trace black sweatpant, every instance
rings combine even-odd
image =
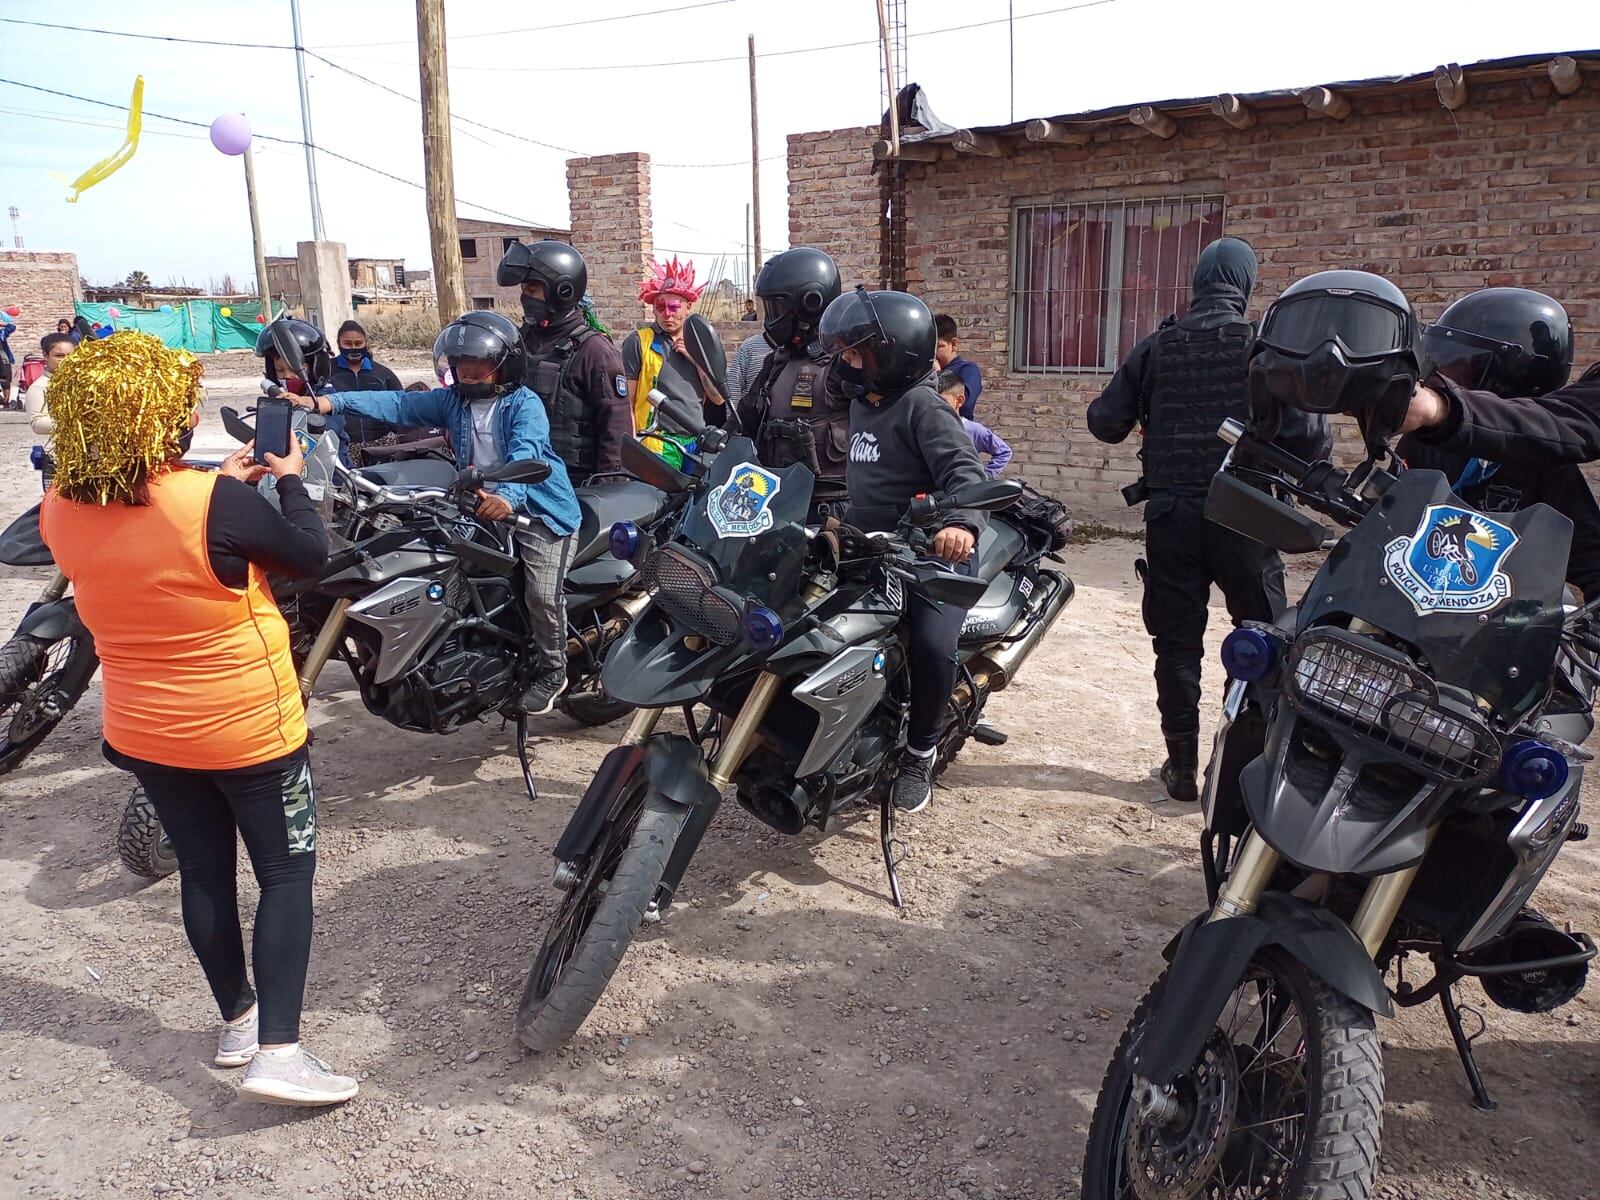
[[[307,747],[288,755],[254,767],[225,771],[184,770],[133,759],[108,749],[107,758],[135,774],[160,818],[179,860],[183,925],[225,1021],[238,1018],[259,998],[259,1039],[262,1045],[297,1042],[312,932],[312,888],[315,865],[315,804]],[[236,834],[243,838],[261,893],[254,921],[252,955],[256,986],[253,990],[246,972],[237,897]]]
[[[1218,585],[1235,626],[1246,620],[1272,620],[1282,611],[1285,603],[1284,569],[1277,552],[1205,519],[1204,497],[1159,492],[1146,503],[1146,556],[1148,567],[1143,604],[1144,624],[1152,638],[1156,659],[1154,674],[1162,731],[1167,739],[1198,735],[1202,661],[1211,585]]]
[[[967,615],[966,609],[933,601],[908,588],[906,597],[908,634],[909,706],[907,745],[913,750],[925,752],[937,746],[944,712],[949,702],[957,674],[957,650],[961,628]],[[975,555],[952,569],[963,575],[973,575],[976,560]]]

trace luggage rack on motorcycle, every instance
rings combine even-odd
[[[1486,721],[1463,706],[1447,706],[1433,680],[1407,658],[1342,630],[1324,629],[1301,636],[1290,648],[1286,659],[1287,695],[1294,708],[1319,722],[1333,725],[1378,747],[1431,777],[1464,784],[1489,778],[1500,767],[1501,741]]]

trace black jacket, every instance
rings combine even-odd
[[[987,477],[957,412],[925,381],[896,396],[875,403],[857,398],[851,405],[850,459],[846,470],[850,502],[848,523],[866,531],[893,530],[917,494],[949,493]],[[965,527],[977,536],[987,524],[986,513],[958,509],[948,515],[944,524]]]
[[[1536,467],[1525,463],[1502,463],[1488,479],[1456,492],[1465,502],[1485,512],[1509,512],[1543,502],[1570,519],[1574,527],[1566,578],[1590,600],[1600,595],[1600,508],[1586,478],[1575,464]],[[1455,484],[1473,457],[1431,445],[1414,433],[1402,438],[1395,450],[1410,468],[1439,470]]]
[[[1463,388],[1436,374],[1427,382],[1447,399],[1447,417],[1441,426],[1417,433],[1418,441],[1442,450],[1503,463],[1543,467],[1600,460],[1600,379],[1578,382],[1536,398],[1503,398],[1492,393]]]

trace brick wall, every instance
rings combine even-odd
[[[616,332],[618,341],[648,320],[648,311],[637,299],[638,288],[647,275],[653,247],[650,156],[639,152],[567,160],[567,176],[572,229],[571,242],[585,258],[589,274],[589,291],[602,320]]]
[[[878,177],[873,173],[870,146],[880,135],[876,126],[789,135],[788,144],[789,245],[824,248],[837,262],[845,291],[860,283],[876,289],[881,283],[879,217],[882,196]]]
[[[0,250],[0,308],[19,306],[21,315],[14,319],[17,329],[10,339],[12,351],[19,363],[26,353],[38,352],[40,337],[54,331],[59,319],[74,317],[74,304],[81,294],[77,259],[73,252]]]
[[[907,286],[961,323],[961,350],[984,369],[985,391],[979,414],[1017,448],[1021,474],[1063,496],[1076,510],[1108,514],[1122,510],[1117,488],[1137,478],[1136,438],[1117,448],[1097,443],[1084,428],[1084,409],[1107,377],[1021,375],[1007,370],[1011,210],[1013,203],[1219,191],[1227,198],[1225,232],[1250,239],[1263,263],[1253,314],[1296,277],[1336,266],[1370,269],[1396,280],[1427,320],[1468,290],[1495,285],[1539,287],[1565,303],[1579,330],[1578,369],[1600,357],[1600,142],[1600,88],[1592,76],[1574,96],[1562,98],[1541,78],[1473,85],[1469,102],[1455,114],[1441,108],[1433,92],[1352,95],[1353,114],[1343,123],[1311,115],[1302,105],[1259,109],[1257,125],[1240,132],[1211,117],[1181,120],[1175,137],[1165,142],[1125,122],[1095,128],[1085,147],[1017,142],[1007,158],[960,156],[908,165]],[[862,183],[876,130],[857,128],[790,138],[792,242],[843,250],[857,270],[864,245],[877,239],[877,217]]]

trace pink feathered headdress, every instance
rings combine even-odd
[[[667,294],[679,295],[692,303],[698,300],[703,290],[703,286],[697,286],[695,280],[695,269],[692,261],[681,263],[675,256],[665,265],[652,258],[650,275],[641,286],[638,294],[641,301],[651,305],[659,296]]]

